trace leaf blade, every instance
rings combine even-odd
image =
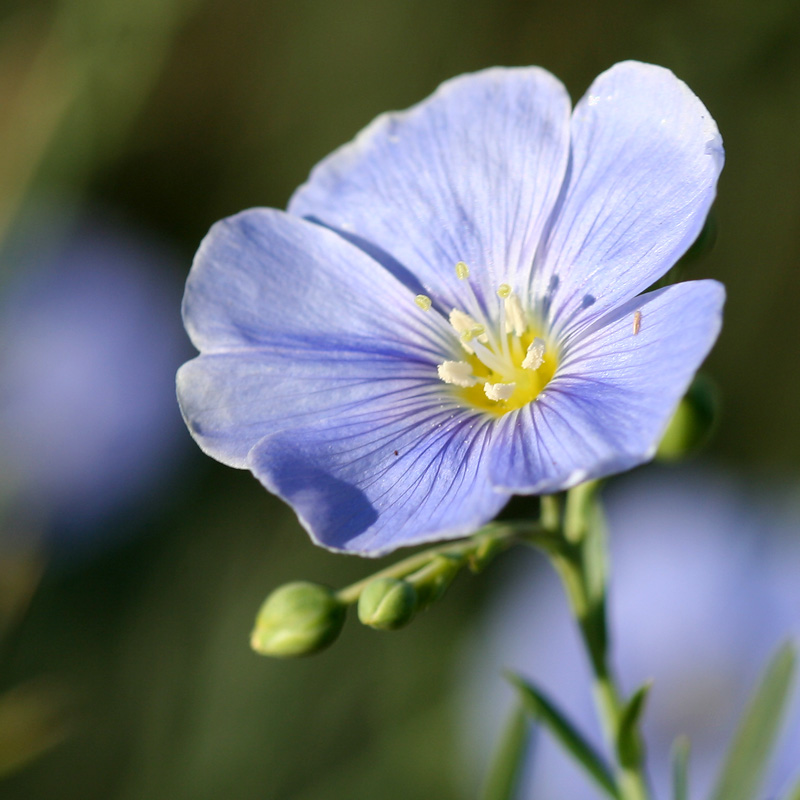
[[[603,759],[578,731],[575,727],[545,694],[519,676],[509,673],[506,677],[517,689],[526,707],[550,732],[568,752],[572,755],[598,787],[615,800],[619,800],[620,794],[610,770]]]
[[[643,746],[639,731],[638,724],[643,712],[652,684],[651,680],[640,687],[626,704],[621,717],[617,737],[617,750],[620,762],[625,767],[635,767],[640,763],[643,757]]]
[[[731,743],[712,795],[712,800],[750,800],[755,797],[761,782],[778,733],[795,669],[796,655],[794,647],[789,642],[779,649],[764,672],[761,680],[744,713]]]
[[[481,800],[509,800],[513,798],[519,782],[521,767],[530,740],[531,726],[528,719],[528,714],[521,700],[520,700],[510,716],[494,758],[481,794]]]
[[[673,800],[688,800],[688,767],[690,751],[690,743],[688,737],[680,736],[675,741],[673,745],[672,756],[673,796]]]

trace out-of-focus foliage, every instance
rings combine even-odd
[[[268,2],[261,0],[7,0],[0,13],[0,290],[25,277],[26,266],[11,242],[38,234],[46,209],[83,218],[95,208],[124,220],[129,231],[166,242],[178,258],[154,267],[181,281],[202,236],[215,219],[253,205],[281,206],[318,160],[381,112],[418,102],[448,76],[497,64],[540,64],[562,78],[577,99],[593,77],[616,61],[635,58],[668,66],[698,94],[719,123],[728,154],[715,213],[718,239],[710,255],[690,264],[687,277],[715,277],[727,284],[729,297],[723,335],[707,367],[719,385],[723,415],[710,451],[735,469],[747,465],[794,482],[800,465],[796,398],[800,392],[800,348],[795,311],[800,293],[800,6],[793,0],[655,1],[371,0]],[[291,515],[247,476],[218,466],[191,449],[161,481],[161,503],[154,506],[150,488],[105,517],[91,539],[115,541],[66,565],[47,549],[48,531],[69,529],[69,520],[26,514],[35,550],[21,553],[33,578],[2,594],[13,608],[0,650],[0,691],[57,686],[69,697],[69,726],[58,715],[39,739],[44,746],[69,737],[3,781],[3,797],[81,799],[271,798],[462,797],[462,785],[451,770],[456,738],[447,694],[460,637],[470,635],[472,614],[496,573],[457,581],[448,598],[401,633],[383,634],[348,625],[336,647],[311,661],[280,663],[257,658],[247,645],[256,609],[272,587],[300,577],[341,587],[374,567],[314,549]],[[29,604],[39,563],[50,562]],[[133,355],[125,344],[118,356],[123,364]],[[36,696],[60,709],[52,694]]]

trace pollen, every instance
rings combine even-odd
[[[473,368],[469,363],[462,361],[446,361],[438,365],[437,369],[439,378],[446,383],[464,388],[469,388],[474,386],[479,382],[473,373]]]
[[[493,383],[495,384],[486,383],[484,386],[484,393],[489,400],[494,402],[507,401],[512,397],[516,389],[516,383]]]
[[[448,321],[464,355],[462,359],[445,360],[437,366],[437,375],[464,404],[499,417],[534,401],[554,376],[558,365],[558,353],[550,344],[534,314],[526,308],[521,298],[507,282],[497,286],[495,304],[478,301],[470,286],[466,305],[449,311]],[[464,262],[457,262],[456,271],[457,278],[467,281],[470,270]]]
[[[544,361],[544,357],[546,350],[546,345],[543,339],[539,337],[535,337],[532,343],[528,346],[525,357],[522,362],[521,366],[525,369],[537,370],[541,367]]]

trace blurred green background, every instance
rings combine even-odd
[[[468,0],[298,0],[292,3],[249,0],[24,0],[3,2],[0,16],[0,295],[26,268],[17,241],[37,240],[44,215],[68,221],[101,213],[171,252],[164,270],[178,287],[199,242],[214,220],[252,205],[283,206],[314,164],[384,110],[408,107],[453,75],[497,64],[545,66],[564,81],[576,101],[599,71],[629,57],[668,66],[698,94],[717,120],[728,158],[715,208],[716,247],[691,273],[724,281],[729,295],[723,336],[707,364],[724,397],[724,414],[709,456],[734,468],[792,484],[800,467],[800,337],[797,333],[800,288],[800,4],[793,0],[698,0],[691,2]],[[399,634],[377,634],[350,623],[338,644],[316,659],[285,663],[258,658],[247,645],[257,605],[272,587],[298,577],[343,586],[376,566],[315,549],[287,510],[250,477],[203,458],[182,431],[160,488],[96,522],[91,544],[72,554],[67,530],[53,547],[21,548],[32,577],[0,598],[10,610],[0,657],[0,690],[31,684],[33,696],[57,698],[40,708],[23,697],[16,717],[0,704],[0,747],[10,719],[23,720],[15,742],[32,732],[61,743],[0,783],[2,798],[246,799],[471,797],[458,764],[454,706],[448,690],[482,596],[492,588],[493,573],[459,581],[444,602]],[[13,511],[5,524],[46,533],[65,524]],[[48,563],[38,587],[35,564]]]

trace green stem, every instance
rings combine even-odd
[[[593,673],[593,692],[606,739],[617,760],[616,774],[621,800],[647,800],[648,796],[642,759],[634,764],[624,765],[619,757],[618,737],[625,707],[608,662],[608,653],[606,614],[606,587],[604,577],[598,587],[597,577],[603,571],[595,569],[590,581],[590,558],[597,557],[596,549],[589,548],[588,538],[598,533],[587,528],[584,537],[573,536],[570,542],[563,534],[558,551],[550,550],[549,555],[561,579],[573,614],[577,620]],[[586,502],[585,491],[578,496],[582,504]],[[573,541],[578,538],[586,541]]]
[[[337,597],[342,604],[349,605],[357,602],[364,587],[374,579],[387,577],[404,578],[427,566],[438,556],[458,559],[468,564],[476,571],[484,566],[493,557],[516,543],[524,541],[546,548],[554,546],[556,538],[552,531],[539,523],[533,523],[529,521],[510,521],[487,525],[472,537],[444,545],[428,548],[350,585],[337,592]]]

